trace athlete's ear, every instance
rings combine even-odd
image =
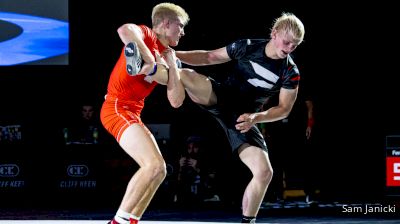
[[[271,36],[270,34],[271,38],[271,39],[275,39],[277,34],[277,30],[275,29],[274,28],[271,32]]]
[[[170,22],[170,21],[168,18],[163,20],[163,25],[165,28],[169,28]]]

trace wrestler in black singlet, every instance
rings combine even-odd
[[[244,143],[259,147],[267,151],[267,147],[264,139],[261,133],[255,125],[247,133],[241,133],[235,128],[237,118],[244,113],[252,113],[260,111],[264,103],[272,96],[279,94],[280,88],[293,89],[299,84],[300,75],[297,67],[290,56],[284,59],[274,59],[268,58],[265,54],[265,48],[268,40],[254,39],[244,39],[232,43],[226,47],[228,55],[233,61],[236,67],[224,82],[219,83],[212,79],[212,86],[217,98],[217,104],[210,106],[201,106],[210,112],[216,118],[223,128],[228,138],[233,151],[237,149]]]

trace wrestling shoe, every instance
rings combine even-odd
[[[138,48],[136,43],[134,42],[129,42],[125,47],[124,52],[126,60],[126,69],[129,75],[130,75],[134,76],[138,74],[141,69],[142,63],[142,59]]]

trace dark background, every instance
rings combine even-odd
[[[385,200],[385,135],[400,134],[398,101],[397,66],[395,58],[398,43],[395,31],[395,7],[383,1],[356,3],[351,4],[347,1],[320,1],[312,4],[302,1],[262,1],[219,2],[207,0],[197,1],[182,1],[172,1],[186,9],[191,19],[185,30],[186,34],[181,40],[177,50],[202,49],[212,49],[224,46],[239,38],[267,38],[274,19],[284,12],[292,12],[302,20],[306,29],[305,42],[297,48],[295,56],[302,73],[312,84],[319,124],[319,154],[313,159],[321,161],[323,165],[315,168],[319,170],[324,183],[324,189],[331,198],[356,200],[371,199]],[[34,160],[57,162],[58,143],[54,140],[59,138],[57,130],[70,120],[82,101],[92,100],[100,107],[105,93],[109,75],[123,47],[116,31],[119,26],[127,22],[151,25],[151,8],[160,1],[76,1],[70,0],[69,6],[70,36],[70,66],[20,66],[0,68],[0,121],[2,125],[21,123],[24,131],[24,144],[16,151],[8,146],[0,146],[0,152],[17,157],[23,155]],[[208,134],[217,158],[222,158],[225,152],[229,153],[226,140],[214,121],[187,100],[181,109],[172,109],[165,98],[165,86],[158,86],[148,100],[142,117],[145,123],[170,123],[174,125],[171,135],[178,147],[188,133]],[[199,71],[215,74],[224,72],[224,66],[211,66],[207,68],[201,67]]]

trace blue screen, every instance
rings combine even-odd
[[[31,65],[68,65],[69,61],[69,32],[68,9],[68,0],[37,0],[33,1],[25,0],[1,0],[0,5],[0,66]]]

